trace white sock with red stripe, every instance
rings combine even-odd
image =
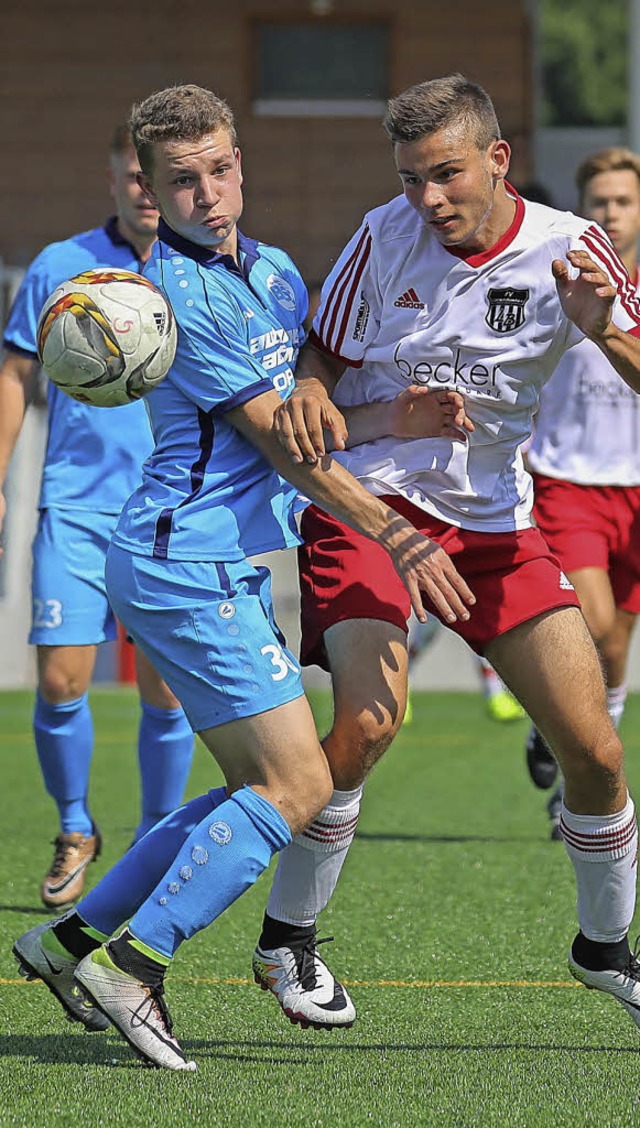
[[[302,926],[314,924],[317,916],[331,898],[356,830],[362,793],[362,786],[353,791],[334,791],[329,803],[316,817],[311,824],[280,853],[266,911],[269,917],[287,923]]]
[[[485,697],[492,697],[505,691],[505,686],[499,676],[488,661],[483,656],[478,656],[478,665],[482,680],[482,686]]]
[[[567,851],[575,869],[578,893],[578,916],[581,932],[589,939],[602,943],[609,943],[621,940],[626,936],[635,911],[638,843],[638,831],[634,805],[629,796],[623,810],[612,815],[575,815],[563,805],[560,825]]]
[[[623,714],[628,693],[628,687],[624,682],[622,685],[607,689],[607,711],[617,731]]]

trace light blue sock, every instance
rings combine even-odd
[[[109,936],[132,916],[154,889],[193,830],[214,810],[227,799],[226,788],[220,787],[192,800],[175,811],[157,824],[116,863],[93,889],[75,907],[85,922],[96,930]]]
[[[190,770],[194,747],[194,735],[182,708],[166,710],[141,701],[141,714],[138,739],[138,756],[141,784],[141,820],[136,830],[134,841],[138,840],[153,826],[181,805]]]
[[[33,721],[35,744],[47,792],[52,796],[58,808],[62,833],[78,832],[86,836],[93,833],[93,825],[87,804],[90,770],[94,739],[92,718],[86,693],[75,700],[58,704],[49,703],[38,693],[36,699]]]
[[[173,957],[180,943],[209,925],[255,882],[260,873],[267,867],[274,853],[283,848],[292,840],[289,825],[272,804],[247,785],[220,805],[212,819],[210,814],[199,823],[184,843],[161,880],[130,922],[129,929],[135,938],[167,958]]]

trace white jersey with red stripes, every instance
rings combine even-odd
[[[640,487],[640,398],[612,368],[599,348],[590,341],[585,340],[565,354],[542,392],[529,453],[530,467],[541,474],[583,485]]]
[[[640,332],[640,302],[605,233],[596,225],[565,212],[521,200],[514,192],[517,207],[511,227],[489,251],[466,256],[441,246],[403,195],[370,212],[339,258],[325,284],[311,339],[349,365],[336,390],[335,401],[341,405],[389,401],[410,384],[456,389],[464,394],[476,429],[466,444],[442,440],[400,440],[388,436],[339,454],[340,461],[374,494],[398,492],[423,509],[452,524],[478,531],[506,531],[531,525],[532,488],[519,450],[531,432],[531,419],[543,387],[566,350],[584,338],[580,330],[563,314],[550,264],[571,249],[586,249],[619,286],[613,314],[617,325]]]

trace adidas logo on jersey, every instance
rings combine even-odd
[[[573,585],[565,574],[561,571],[559,581],[559,585],[562,590],[575,590]]]
[[[416,292],[412,287],[396,299],[394,303],[394,307],[414,309],[425,309],[425,303],[421,302]]]

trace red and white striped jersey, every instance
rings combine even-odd
[[[324,286],[313,330],[317,344],[349,365],[336,390],[335,401],[341,405],[390,401],[409,384],[454,388],[463,393],[476,428],[465,445],[444,440],[400,440],[387,436],[339,454],[340,461],[375,494],[398,492],[431,513],[452,524],[479,531],[505,531],[531,524],[532,482],[524,468],[520,448],[531,432],[531,419],[543,387],[564,353],[583,338],[581,331],[563,314],[550,264],[571,249],[586,248],[618,285],[613,318],[622,329],[640,331],[640,302],[605,233],[594,224],[568,213],[524,201],[515,194],[516,210],[512,226],[489,251],[469,256],[441,246],[402,195],[369,213],[337,261]]]
[[[612,368],[599,348],[589,340],[584,340],[565,354],[542,392],[529,454],[530,466],[539,473],[583,485],[640,487],[640,398]]]

